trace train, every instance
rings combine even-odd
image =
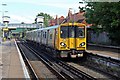
[[[80,57],[84,57],[86,54],[86,25],[82,23],[63,23],[63,24],[47,27],[42,28],[30,31],[27,31],[26,34],[26,41],[29,42],[37,44],[45,49],[49,50],[55,54],[57,58],[58,57],[65,57],[63,56],[73,58]]]

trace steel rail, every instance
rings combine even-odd
[[[25,63],[29,69],[30,73],[31,79],[38,80],[39,80],[38,76],[37,75],[32,67],[32,66],[26,56],[22,48],[18,42],[17,44],[18,46],[22,55],[23,59],[24,59]]]
[[[53,71],[55,71],[53,72],[54,74],[56,74],[58,78],[63,80],[68,80],[69,78],[70,80],[74,80],[74,78],[71,76],[62,71],[59,71],[54,68],[53,65],[55,66],[56,65],[49,61],[50,60],[41,55],[38,55],[38,52],[36,53],[37,52],[32,49],[28,46],[24,44],[23,44],[24,46],[27,47],[30,51],[33,52],[43,63],[46,64],[48,68],[52,69]],[[54,72],[55,72],[55,73]],[[56,73],[57,73],[57,74]]]
[[[95,78],[89,75],[84,72],[81,71],[70,65],[59,60],[55,59],[53,59],[57,61],[58,65],[62,66],[62,67],[74,75],[78,77],[76,78],[83,80],[83,79],[86,80],[97,80]],[[39,55],[38,54],[40,53],[31,47],[32,50],[36,53],[37,53],[38,57]],[[52,56],[52,58],[53,58],[53,57]]]

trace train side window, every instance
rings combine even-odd
[[[41,37],[41,32],[39,32],[39,36]]]
[[[45,33],[45,39],[46,37],[46,31]]]
[[[43,33],[43,39],[44,37],[44,31]]]
[[[38,37],[40,37],[40,32],[38,32]]]
[[[52,39],[52,34],[50,34],[50,39]]]
[[[43,32],[41,30],[41,37],[44,37],[43,36]],[[43,38],[41,38],[41,39],[42,39]]]
[[[46,36],[48,40],[49,37],[49,30],[47,30],[47,35]]]

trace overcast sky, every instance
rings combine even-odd
[[[28,23],[33,23],[35,18],[37,14],[41,12],[50,14],[51,16],[55,17],[55,15],[61,16],[64,15],[62,16],[67,16],[67,15],[69,8],[73,8],[74,10],[73,9],[73,13],[74,11],[77,12],[79,11],[78,7],[80,6],[79,2],[83,0],[0,0],[1,5],[0,6],[0,10],[1,11],[5,10],[3,11],[8,11],[8,12],[3,14],[6,16],[10,16],[11,17],[10,22],[11,23],[19,23],[23,22]],[[1,19],[2,13],[0,12],[0,23],[1,21]],[[8,5],[6,6],[2,6],[3,3],[4,5],[4,3]]]

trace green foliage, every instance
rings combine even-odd
[[[49,20],[52,19],[53,19],[49,14],[45,13],[41,13],[43,12],[40,13],[36,16],[43,16],[44,18],[44,25],[46,28],[49,24]],[[36,18],[35,21],[36,23]]]
[[[23,22],[21,22],[21,24],[26,24]]]
[[[90,2],[86,5],[85,10],[86,8],[86,15],[85,13],[87,23],[93,24],[93,26],[96,30],[98,27],[98,25],[101,25],[102,29],[100,30],[105,31],[109,33],[109,38],[114,42],[115,42],[120,45],[120,2]]]

